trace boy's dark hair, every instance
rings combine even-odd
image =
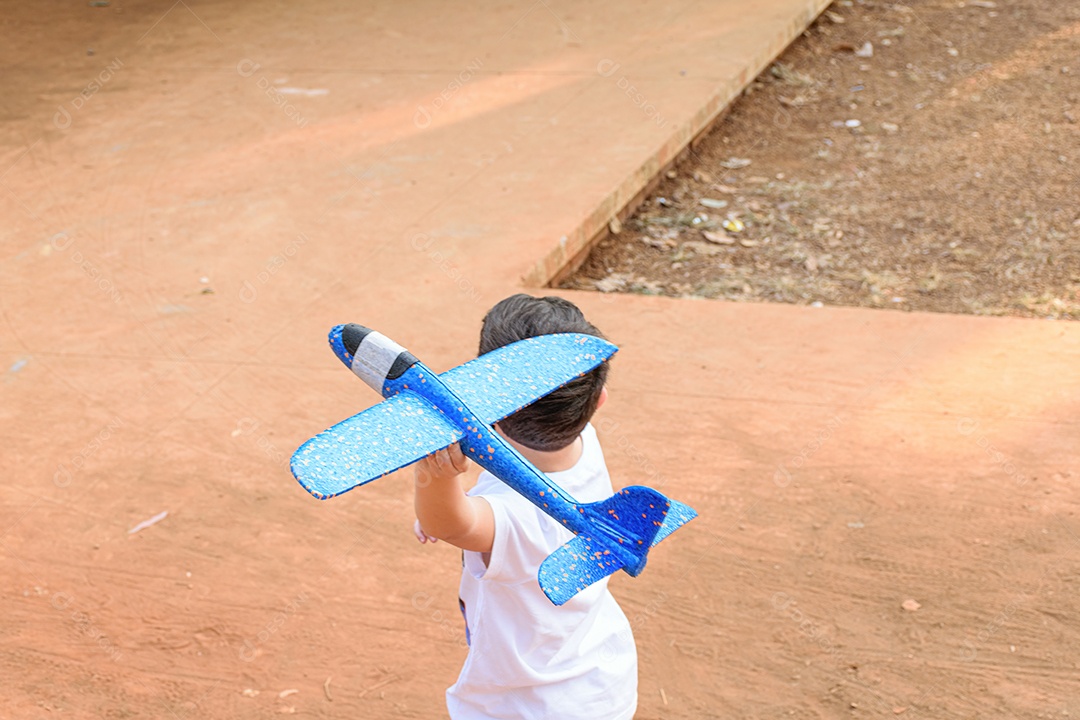
[[[518,443],[538,451],[554,451],[568,446],[577,438],[596,410],[608,371],[608,363],[604,362],[582,377],[576,379],[497,423],[504,434]],[[541,335],[561,333],[581,333],[603,338],[602,333],[585,319],[579,308],[572,303],[559,297],[535,297],[524,294],[516,294],[501,301],[488,312],[482,323],[479,352],[483,354],[517,341]]]

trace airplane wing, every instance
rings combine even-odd
[[[440,379],[477,414],[484,423],[490,424],[502,419],[584,374],[614,354],[618,348],[605,340],[591,335],[567,333],[538,336],[519,341],[497,349],[441,374]]]
[[[441,412],[416,394],[405,391],[335,425],[307,441],[293,454],[290,465],[293,474],[303,487],[318,499],[327,499],[393,472],[457,441],[463,436],[460,430],[445,420]]]

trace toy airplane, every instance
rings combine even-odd
[[[495,431],[491,425],[591,370],[616,352],[617,347],[599,338],[582,334],[557,334],[534,337],[504,346],[440,375],[431,371],[409,352],[381,334],[356,324],[334,326],[329,335],[330,346],[344,364],[387,399],[306,441],[292,456],[291,471],[303,487],[319,499],[326,499],[386,475],[459,441],[467,457],[484,467],[577,535],[549,556],[539,568],[539,584],[554,605],[562,605],[580,591],[620,569],[635,577],[644,569],[649,549],[697,515],[693,509],[647,487],[631,486],[598,503],[578,503],[527,460]]]

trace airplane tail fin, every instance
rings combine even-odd
[[[539,585],[555,605],[562,605],[586,587],[622,569],[632,576],[637,576],[644,569],[649,549],[696,516],[696,512],[685,504],[670,500],[651,488],[632,486],[619,491],[606,500],[579,506],[579,510],[589,518],[594,529],[592,533],[580,533],[545,559],[539,570]]]

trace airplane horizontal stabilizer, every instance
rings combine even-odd
[[[591,537],[580,534],[547,557],[540,567],[538,577],[541,588],[555,606],[561,606],[581,591],[624,567],[619,559],[609,550],[595,550],[601,543],[594,543]]]
[[[561,605],[585,588],[622,568],[632,576],[637,576],[644,568],[649,550],[661,533],[666,536],[697,514],[684,504],[671,501],[659,492],[647,487],[631,486],[619,491],[606,500],[578,506],[578,510],[587,516],[595,529],[591,534],[581,533],[550,555],[541,565],[539,575],[540,586],[554,604]],[[673,507],[676,515],[670,522]]]
[[[654,546],[667,537],[680,527],[696,517],[698,513],[689,506],[681,502],[669,499],[669,506],[665,517],[659,530],[654,537],[651,544]]]

